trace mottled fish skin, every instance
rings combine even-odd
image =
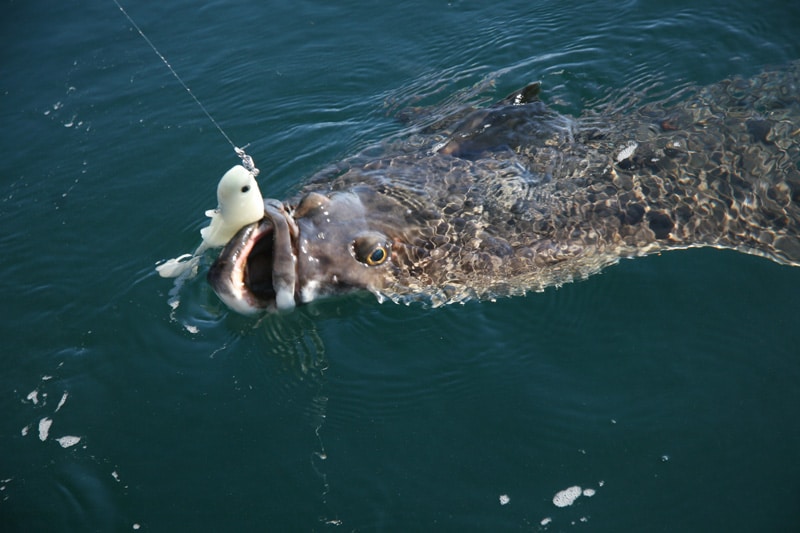
[[[296,274],[295,301],[302,304],[326,295],[366,288],[385,300],[423,301],[434,306],[471,299],[518,295],[586,277],[621,259],[674,249],[706,246],[735,249],[789,265],[800,264],[800,61],[781,69],[766,71],[752,78],[734,78],[703,88],[685,89],[667,101],[601,117],[592,112],[575,119],[556,113],[539,100],[538,83],[522,89],[489,108],[470,111],[455,120],[443,120],[444,129],[429,128],[390,146],[378,157],[359,156],[340,164],[335,174],[321,173],[295,198],[284,203],[284,213],[298,233],[292,237]],[[276,250],[265,244],[252,247],[244,267],[245,277],[233,279],[227,270],[214,264],[208,278],[218,294],[231,284],[251,287],[252,311],[276,307],[269,269],[285,270],[286,265],[268,267]],[[217,261],[225,263],[242,251],[241,239],[234,238]],[[275,225],[265,218],[261,228]]]

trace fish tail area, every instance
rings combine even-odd
[[[666,148],[657,153],[640,148],[637,152],[642,168],[653,164],[652,174],[643,171],[642,184],[648,201],[652,227],[675,247],[702,245],[733,249],[769,258],[779,263],[800,266],[800,60],[780,69],[769,70],[750,78],[733,78],[699,90],[687,100],[675,106],[657,109],[659,130],[657,143]]]
[[[727,85],[731,118],[743,124],[743,135],[733,135],[734,143],[732,149],[736,156],[730,177],[732,193],[729,206],[730,220],[728,234],[732,242],[743,251],[763,255],[781,263],[800,266],[800,61],[796,61],[784,69],[764,72],[748,80],[733,80]]]
[[[779,263],[800,266],[800,180],[792,181],[782,181],[772,184],[763,184],[758,191],[756,205],[751,209],[744,206],[733,212],[738,218],[730,217],[728,238],[733,247],[744,252],[765,256]]]

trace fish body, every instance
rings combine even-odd
[[[207,274],[214,291],[232,308],[242,313],[287,309],[329,295],[367,289],[383,300],[402,302],[422,301],[434,305],[522,294],[584,278],[622,259],[675,249],[706,246],[734,249],[798,267],[800,260],[800,61],[783,68],[748,78],[733,78],[705,88],[686,89],[668,100],[602,116],[590,111],[576,119],[556,113],[539,100],[539,84],[532,84],[488,108],[466,111],[388,147],[380,156],[358,156],[342,164],[335,175],[321,174],[288,201],[265,200],[265,218],[246,226],[231,239]]]

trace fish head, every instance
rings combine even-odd
[[[297,246],[298,298],[303,303],[308,303],[320,297],[363,289],[378,292],[384,285],[391,270],[393,239],[380,230],[371,209],[369,217],[362,197],[355,191],[334,192],[328,196],[317,193],[309,193],[299,203],[294,213],[299,232]]]
[[[224,303],[237,312],[251,314],[261,311],[289,310],[299,304],[308,303],[322,297],[366,289],[378,294],[392,276],[394,240],[368,219],[362,198],[356,191],[325,193],[312,192],[305,195],[293,206],[274,200],[264,200],[265,216],[258,222],[246,226],[239,231],[224,248],[208,272],[210,285]]]

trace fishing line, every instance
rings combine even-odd
[[[231,146],[236,154],[242,161],[242,165],[255,176],[258,176],[259,171],[255,166],[252,157],[245,153],[245,149],[248,145],[243,148],[237,147],[219,124],[195,95],[157,48],[117,0],[112,0],[134,28],[166,66],[175,78],[191,97]]]

